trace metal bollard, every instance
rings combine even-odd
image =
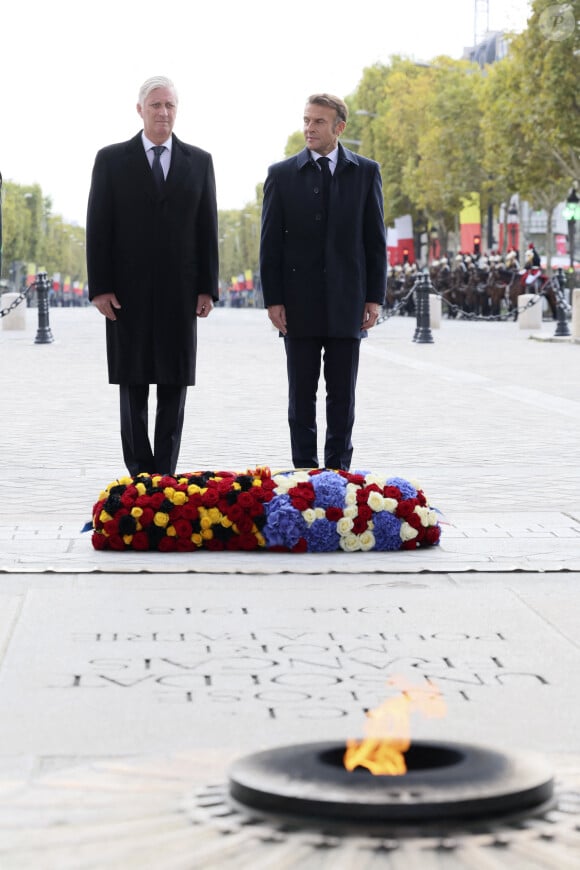
[[[38,302],[38,327],[36,337],[34,343],[50,343],[54,341],[49,322],[49,284],[46,272],[37,275],[35,284]]]
[[[424,273],[419,276],[415,291],[416,295],[416,327],[413,340],[419,343],[433,343],[433,339],[430,327],[430,317],[429,296],[432,286],[429,275]]]
[[[556,337],[570,336],[570,329],[567,320],[567,313],[564,294],[565,278],[562,268],[558,268],[556,277],[558,288],[556,292],[557,312],[557,326],[554,335]]]

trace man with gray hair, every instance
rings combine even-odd
[[[173,133],[178,101],[175,85],[165,77],[148,78],[139,91],[137,110],[143,121],[143,130],[130,140],[102,148],[96,155],[88,203],[87,222],[87,264],[90,301],[106,319],[106,340],[109,382],[120,386],[121,438],[124,460],[130,474],[149,473],[175,474],[182,434],[187,387],[195,383],[197,336],[197,319],[207,317],[218,298],[218,239],[216,194],[212,155],[177,138]],[[153,446],[148,435],[148,392],[152,383],[158,387]]]

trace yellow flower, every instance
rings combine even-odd
[[[265,539],[261,533],[257,531],[256,535],[256,539],[258,543],[259,546],[264,547],[266,543]]]
[[[211,527],[212,523],[209,517],[206,515],[207,516],[202,516],[200,520],[200,525],[202,530],[209,530]]]
[[[123,536],[123,541],[128,547],[131,543],[133,538],[133,534],[128,534]]]
[[[202,538],[201,534],[197,533],[193,533],[191,536],[191,540],[196,546],[200,547],[202,543]]]
[[[202,538],[206,539],[204,540],[209,540],[213,538],[213,532],[211,528],[203,528],[201,534]]]
[[[133,478],[129,476],[125,476],[120,478],[117,482],[118,484],[127,486],[132,484],[133,482]]]
[[[146,493],[146,489],[145,485],[141,482],[135,483],[136,489],[139,495],[143,495]]]
[[[219,524],[221,520],[222,516],[220,510],[216,507],[208,508],[207,515],[210,520],[212,524]]]
[[[169,519],[169,515],[164,512],[159,511],[155,513],[153,520],[154,524],[159,527],[164,527],[168,525]]]
[[[154,486],[157,486],[161,480],[162,479],[161,475],[154,475],[151,479]]]
[[[105,510],[101,510],[99,517],[99,520],[104,523],[108,522],[108,521],[112,520],[112,518]]]
[[[229,528],[233,525],[232,521],[228,517],[224,515],[221,519],[220,521],[221,525],[225,528]]]
[[[201,488],[198,485],[194,484],[190,484],[187,489],[187,493],[190,495],[196,494],[201,492]]]
[[[130,513],[134,518],[138,518],[142,516],[143,514],[143,510],[141,507],[137,506],[133,506],[131,509]]]
[[[167,499],[172,500],[172,496],[174,495],[175,491],[173,487],[167,486],[163,491],[163,493]]]
[[[171,537],[176,535],[176,531],[174,525],[169,525],[166,530],[166,534]]]
[[[173,504],[178,506],[182,505],[186,503],[187,499],[186,493],[182,491],[175,491],[171,500]]]

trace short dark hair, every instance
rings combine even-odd
[[[330,107],[336,111],[338,119],[346,123],[348,118],[348,108],[345,102],[338,97],[327,93],[319,93],[308,96],[307,103],[309,104],[320,105]]]

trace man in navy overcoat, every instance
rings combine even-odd
[[[284,338],[287,361],[289,392],[288,414],[293,465],[297,468],[318,468],[316,398],[322,358],[326,388],[326,434],[323,465],[328,468],[349,470],[353,448],[351,438],[355,414],[355,394],[361,337],[376,324],[386,291],[386,235],[384,223],[382,185],[379,164],[343,148],[338,138],[345,128],[348,111],[344,102],[331,94],[316,94],[308,97],[304,117],[305,150],[269,168],[264,190],[260,259],[262,289],[270,320]],[[319,158],[327,158],[329,163],[319,163]]]
[[[100,149],[95,159],[87,215],[87,257],[89,298],[106,319],[106,330],[109,382],[120,385],[121,439],[125,463],[132,476],[140,472],[174,474],[179,455],[187,387],[195,383],[197,318],[207,317],[218,298],[218,240],[216,190],[211,154],[181,141],[172,132],[177,109],[177,95],[173,83],[162,76],[148,79],[140,89],[137,109],[143,120],[143,131],[128,141]],[[157,405],[153,446],[148,436],[148,400],[150,384],[157,384]]]

